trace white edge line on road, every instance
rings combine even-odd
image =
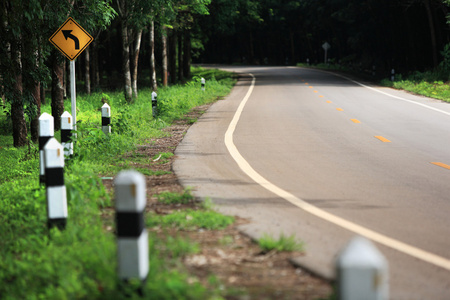
[[[319,71],[321,72],[331,74],[335,76],[340,77],[347,80],[352,82],[360,86],[371,90],[385,95],[395,99],[407,102],[413,104],[418,105],[431,110],[450,116],[450,112],[448,112],[429,106],[425,104],[410,100],[390,94],[375,88],[371,87],[359,82],[347,77],[346,76],[331,72],[323,71]]]
[[[386,246],[421,260],[450,271],[450,260],[428,252],[418,248],[399,241],[359,225],[346,220],[342,218],[329,213],[310,204],[273,184],[266,179],[253,169],[240,153],[234,143],[233,139],[233,135],[240,118],[243,110],[253,91],[256,79],[253,74],[250,73],[252,80],[251,86],[239,106],[225,134],[225,144],[230,154],[243,172],[249,176],[253,180],[264,188],[309,213],[322,219],[360,235]]]

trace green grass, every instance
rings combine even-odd
[[[157,195],[157,198],[158,202],[165,204],[187,204],[194,201],[194,197],[191,193],[191,189],[184,189],[186,190],[182,193],[164,192],[163,192]]]
[[[303,242],[297,242],[294,235],[287,237],[282,233],[278,239],[276,239],[267,234],[264,234],[258,241],[259,246],[263,251],[268,252],[274,250],[278,252],[288,251],[289,252],[295,251],[304,252],[304,246]]]
[[[393,87],[397,89],[401,89],[425,96],[445,101],[450,103],[450,84],[442,81],[434,81],[430,82],[423,79],[416,79],[415,80],[413,76],[411,79],[401,80],[396,81],[392,82],[388,80],[381,81],[383,85]]]
[[[146,222],[147,226],[152,227],[159,226],[176,228],[180,230],[195,230],[199,229],[214,230],[223,229],[230,225],[234,222],[234,217],[226,216],[211,210],[192,210],[188,209],[188,210],[177,211],[167,215],[149,215]]]
[[[124,293],[120,290],[116,272],[116,238],[112,231],[105,228],[112,225],[112,196],[104,188],[101,177],[114,177],[121,169],[127,169],[136,161],[143,164],[151,163],[149,158],[130,155],[138,145],[147,144],[153,139],[167,135],[162,129],[197,105],[210,102],[229,93],[234,81],[229,76],[219,79],[224,73],[200,70],[196,70],[211,75],[207,91],[202,92],[195,81],[186,85],[160,89],[158,93],[161,107],[160,115],[153,119],[151,112],[151,91],[143,88],[134,104],[126,104],[121,92],[94,93],[90,96],[77,94],[77,138],[72,159],[66,161],[64,172],[69,214],[66,230],[47,230],[47,209],[45,188],[39,185],[39,159],[38,146],[32,143],[27,147],[13,148],[12,132],[7,105],[0,113],[0,299],[125,299]],[[197,245],[180,238],[160,237],[150,234],[149,240],[150,254],[150,272],[143,288],[144,294],[153,299],[220,299],[220,289],[190,282],[189,276],[181,266],[180,257],[199,250]],[[101,115],[99,109],[102,105],[101,98],[108,98],[112,113],[112,134],[106,137],[101,130]],[[47,98],[47,105],[42,105],[41,112],[51,113],[50,102]],[[70,101],[65,101],[65,110],[71,111]],[[162,154],[166,161],[171,154]],[[59,131],[54,134],[59,140]],[[126,299],[135,299],[136,294]],[[156,175],[152,171],[146,175]]]

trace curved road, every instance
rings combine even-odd
[[[242,227],[250,236],[257,237],[265,233],[295,235],[306,243],[306,255],[295,259],[297,263],[325,277],[332,278],[335,257],[354,235],[363,235],[373,240],[390,264],[390,299],[450,299],[450,104],[386,88],[374,87],[331,73],[308,69],[284,67],[227,68],[242,74],[241,79],[228,97],[216,103],[193,125],[176,151],[177,158],[174,168],[183,185],[195,187],[195,194],[201,197],[211,197],[222,212],[252,218],[252,223]]]

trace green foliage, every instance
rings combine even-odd
[[[187,204],[194,201],[194,197],[191,193],[191,189],[185,189],[183,193],[163,192],[157,195],[158,202],[165,204]]]
[[[203,229],[212,230],[223,229],[234,222],[234,217],[229,216],[225,216],[221,214],[214,211],[208,210],[187,210],[183,211],[178,211],[171,214],[162,216],[160,215],[150,215],[147,219],[146,225],[152,227],[160,225],[167,227],[173,227],[177,228],[181,230],[194,230],[202,228]]]
[[[443,59],[440,65],[439,66],[441,70],[447,77],[445,80],[450,80],[450,43],[445,46],[443,51],[441,51],[441,55],[443,56]]]
[[[297,242],[294,235],[287,237],[283,234],[281,234],[278,240],[267,234],[264,234],[258,241],[259,245],[263,251],[268,252],[274,250],[279,252],[284,251],[304,251],[304,244],[301,242]]]
[[[442,100],[450,103],[450,85],[442,80],[442,75],[441,71],[418,72],[416,71],[403,80],[401,75],[396,76],[396,80],[393,82],[387,79],[382,80],[381,84],[385,86],[393,87],[398,89],[402,89],[421,95]]]

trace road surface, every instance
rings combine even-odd
[[[371,239],[389,262],[390,299],[450,299],[450,105],[436,100],[412,95],[401,91],[364,84],[339,75],[317,70],[289,67],[228,67],[242,76],[230,95],[214,104],[190,129],[176,151],[175,171],[183,185],[194,187],[197,197],[211,197],[221,212],[249,218],[253,221],[241,229],[256,238],[265,233],[294,235],[306,243],[306,256],[294,258],[295,262],[327,278],[334,278],[334,262],[340,250],[357,234]]]

